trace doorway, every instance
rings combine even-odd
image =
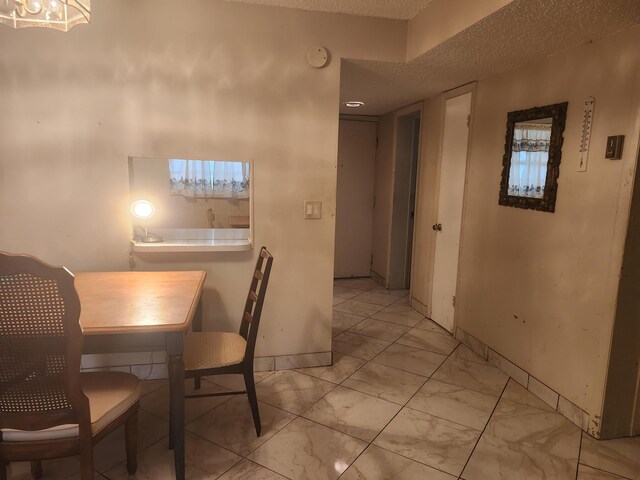
[[[336,209],[334,278],[367,277],[371,275],[374,184],[375,163],[377,136],[377,121],[341,119],[339,123]]]
[[[444,122],[441,157],[441,166],[437,221],[433,226],[436,233],[434,268],[432,287],[432,306],[431,319],[449,331],[453,332],[454,322],[455,298],[456,292],[464,190],[466,172],[472,92],[448,98],[445,102]]]
[[[396,142],[391,229],[389,246],[388,289],[408,289],[410,285],[416,190],[417,171],[419,152],[421,111],[415,111],[398,117],[396,125]]]

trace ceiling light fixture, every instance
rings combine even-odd
[[[31,27],[44,27],[67,31],[78,24],[90,22],[90,0],[0,0],[0,23],[16,28]]]
[[[344,104],[346,107],[353,108],[357,108],[361,107],[365,105],[365,103],[361,101],[348,101],[344,102]]]

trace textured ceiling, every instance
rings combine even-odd
[[[226,0],[236,2],[272,6],[301,9],[305,10],[327,12],[394,19],[408,20],[417,15],[432,0]]]
[[[341,113],[364,115],[379,115],[461,85],[512,69],[572,47],[601,38],[640,23],[640,0],[515,0],[508,5],[407,63],[396,63],[351,59],[343,59],[341,86]],[[237,2],[299,9],[395,19],[411,19],[427,6],[432,0],[226,0]],[[345,107],[342,103],[347,100],[361,100],[367,104],[356,110]]]
[[[341,106],[341,113],[379,115],[466,83],[476,80],[538,60],[557,52],[600,38],[640,23],[640,0],[515,0],[515,1],[408,63],[394,63],[349,59],[342,60],[341,102],[348,100],[363,100],[367,105],[356,110]]]

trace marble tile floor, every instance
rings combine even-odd
[[[244,396],[216,397],[187,401],[187,478],[191,480],[217,479],[226,480],[327,480],[332,479],[355,480],[503,480],[535,479],[612,480],[640,480],[640,438],[605,441],[594,440],[514,381],[456,341],[447,332],[408,306],[408,291],[385,291],[368,278],[335,281],[333,328],[334,366],[259,373],[256,379],[263,429],[263,436],[256,438],[248,404]],[[126,475],[123,433],[119,430],[99,444],[95,452],[95,479],[123,480],[130,478],[157,480],[173,479],[172,454],[168,449],[168,409],[166,380],[144,381],[139,424],[139,470],[133,478]],[[45,479],[78,480],[79,463],[76,457],[44,462]],[[214,391],[238,388],[239,377],[223,376],[208,378],[202,387]],[[27,463],[13,463],[9,471],[9,480],[31,479]]]

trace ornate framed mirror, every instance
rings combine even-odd
[[[510,112],[507,116],[507,124],[499,200],[500,205],[550,212],[554,212],[557,192],[557,185],[568,102]]]

